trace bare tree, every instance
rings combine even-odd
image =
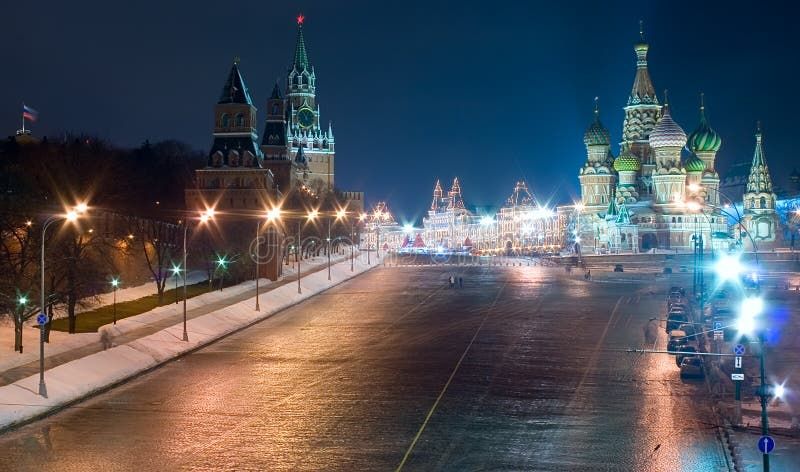
[[[177,256],[180,238],[182,234],[179,225],[159,220],[135,218],[131,220],[132,232],[141,245],[148,269],[152,275],[157,288],[159,304],[163,303],[163,297],[166,284],[171,275],[167,266],[168,262]]]

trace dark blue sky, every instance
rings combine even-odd
[[[296,13],[303,11],[309,57],[317,72],[318,98],[324,121],[333,120],[337,149],[337,185],[345,190],[365,190],[369,202],[384,199],[401,219],[420,219],[427,209],[436,178],[441,178],[446,191],[454,176],[459,176],[468,205],[501,206],[518,178],[526,178],[540,200],[569,201],[578,191],[577,171],[586,158],[581,136],[592,117],[592,98],[600,96],[601,119],[619,142],[625,102],[633,80],[639,19],[645,20],[645,35],[650,44],[650,72],[660,98],[668,87],[673,117],[689,133],[697,126],[699,93],[705,91],[708,119],[723,139],[717,167],[724,172],[732,162],[752,159],[756,119],[762,121],[767,159],[774,178],[782,185],[789,171],[800,164],[794,146],[800,97],[796,88],[800,64],[793,12],[781,3],[637,2],[548,2],[538,5],[516,5],[524,2],[376,2],[372,1],[238,2],[172,2],[145,0],[130,2],[81,0],[18,2],[5,6],[0,23],[0,46],[5,63],[0,79],[0,129],[9,134],[19,127],[22,100],[42,113],[34,127],[36,135],[53,135],[64,131],[89,132],[126,146],[168,138],[180,139],[204,151],[211,145],[212,110],[234,56],[241,57],[240,66],[263,123],[264,103],[276,78],[284,79],[294,51]]]

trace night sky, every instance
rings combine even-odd
[[[9,136],[20,127],[22,101],[41,112],[33,134],[55,136],[67,131],[94,134],[122,146],[137,146],[145,140],[178,139],[206,152],[212,142],[212,111],[235,55],[241,58],[240,68],[259,112],[259,135],[263,132],[265,102],[277,77],[283,86],[293,56],[296,33],[295,15],[304,13],[306,45],[317,76],[317,96],[324,124],[333,120],[337,154],[336,180],[342,190],[365,190],[369,202],[386,199],[400,221],[421,220],[438,177],[447,191],[454,176],[459,176],[466,202],[477,207],[498,207],[508,197],[517,179],[526,178],[540,202],[564,203],[578,196],[577,172],[586,158],[581,136],[592,119],[593,97],[600,96],[601,119],[616,142],[620,141],[623,111],[635,74],[634,44],[642,18],[650,48],[649,69],[660,100],[668,87],[673,117],[689,134],[698,124],[699,92],[705,92],[707,117],[724,141],[716,165],[723,175],[732,162],[752,159],[756,120],[762,120],[766,158],[777,184],[786,186],[786,176],[800,161],[795,155],[800,95],[797,90],[800,65],[795,17],[782,3],[752,3],[660,2],[549,2],[535,6],[512,2],[395,2],[353,1],[285,2],[47,1],[28,1],[5,4],[0,22],[3,71],[0,75],[0,130]]]

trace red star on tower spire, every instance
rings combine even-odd
[[[302,13],[297,16],[297,23],[298,25],[302,25],[304,21],[305,18],[303,14]]]

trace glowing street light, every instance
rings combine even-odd
[[[37,319],[40,329],[40,368],[39,395],[47,398],[47,392],[44,377],[44,349],[45,327],[50,321],[49,317],[45,313],[45,251],[46,231],[49,226],[57,221],[66,220],[70,222],[76,221],[80,216],[88,211],[88,206],[84,203],[80,203],[74,208],[61,215],[54,215],[45,220],[42,229],[41,262],[40,268],[41,282],[40,292],[41,298],[41,302],[40,306],[41,312]]]
[[[715,267],[715,270],[718,276],[723,280],[736,279],[743,269],[738,257],[727,255],[720,258]]]
[[[187,235],[189,226],[189,222],[187,220],[184,224],[183,247],[183,268],[184,272],[183,281],[183,335],[182,340],[188,343],[187,318],[187,279],[188,275],[187,252]],[[214,209],[211,208],[202,213],[199,218],[201,224],[205,223],[212,219],[214,214]]]
[[[26,306],[28,302],[28,297],[24,295],[19,295],[17,301],[18,306],[17,315],[17,323],[15,329],[15,350],[19,350],[20,354],[24,353],[23,352],[22,331],[23,317]]]
[[[116,297],[117,289],[119,285],[120,282],[118,278],[112,278],[111,282],[110,282],[113,288],[113,324],[116,325]]]
[[[173,264],[172,268],[170,269],[172,272],[175,279],[175,304],[178,304],[178,277],[181,271],[181,269],[179,265],[177,265]]]

